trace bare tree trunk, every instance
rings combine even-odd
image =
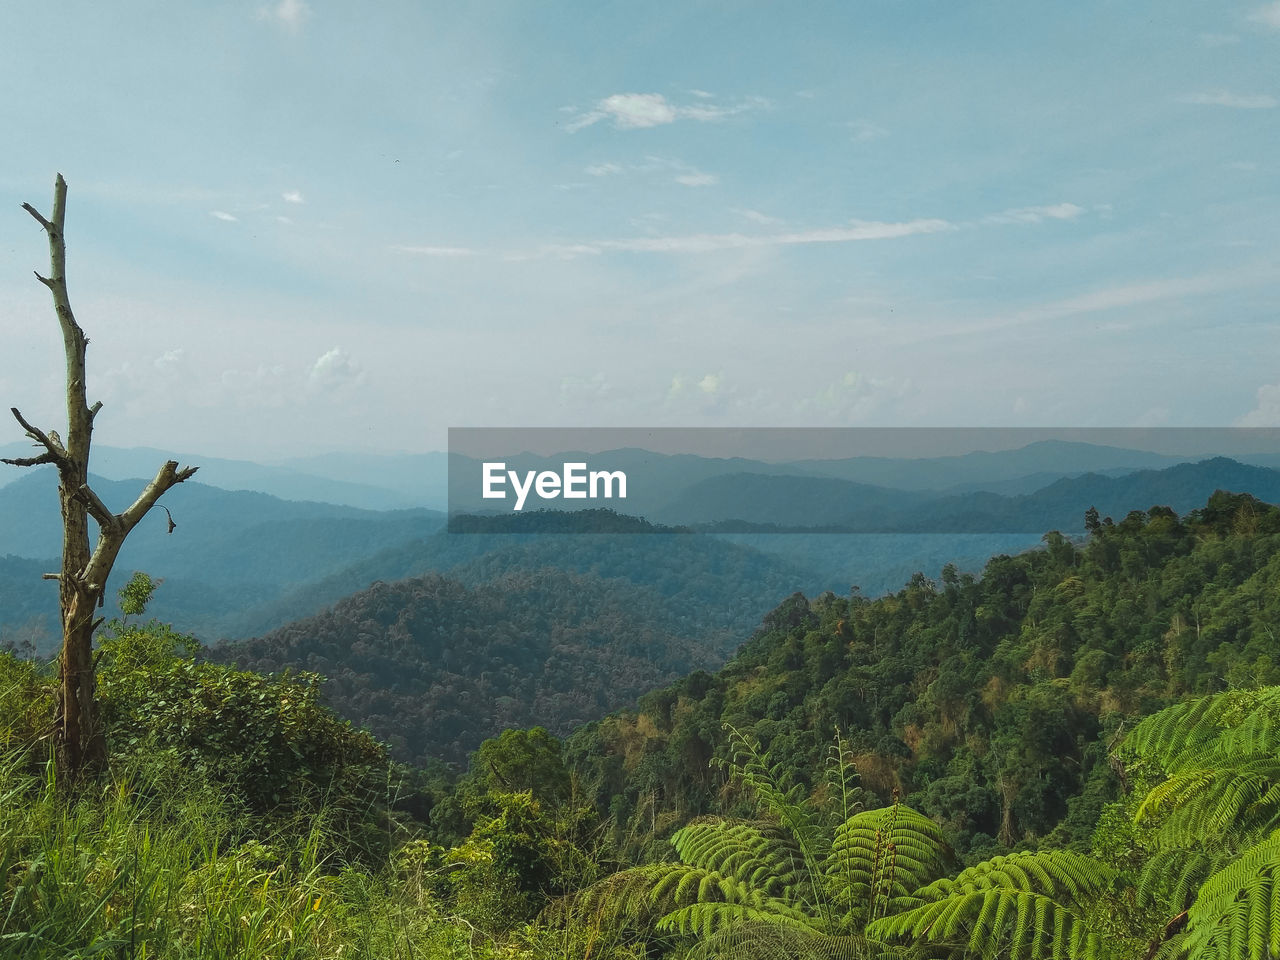
[[[50,245],[51,273],[47,278],[37,273],[36,278],[50,290],[64,342],[66,365],[67,434],[65,442],[52,430],[46,433],[28,422],[17,408],[10,408],[14,418],[43,451],[35,457],[3,460],[17,466],[55,465],[59,473],[59,492],[63,529],[62,571],[45,577],[58,580],[63,639],[60,661],[60,683],[55,740],[59,773],[65,782],[74,782],[83,774],[99,768],[105,758],[105,741],[97,712],[91,638],[102,619],[94,617],[102,603],[107,578],[126,536],[168,488],[194,475],[196,468],[179,469],[176,460],[165,463],[135,501],[125,512],[113,515],[87,483],[93,423],[102,403],[86,404],[85,359],[88,340],[74,318],[66,287],[64,227],[67,184],[60,174],[56,178],[52,217],[47,220],[28,203],[22,207],[44,227]],[[90,549],[89,517],[99,526],[96,545]]]

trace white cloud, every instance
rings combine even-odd
[[[208,404],[224,403],[240,409],[255,410],[266,408],[279,409],[292,405],[297,399],[297,371],[291,373],[282,365],[259,364],[255,369],[245,369],[229,368],[222,371],[210,392],[217,398]]]
[[[1250,14],[1249,20],[1276,29],[1280,29],[1280,0],[1270,3],[1258,8]]]
[[[702,253],[722,250],[821,243],[838,243],[866,240],[887,239],[947,231],[955,228],[950,222],[938,219],[919,219],[907,222],[893,223],[866,221],[851,221],[849,226],[760,235],[728,234],[701,234],[678,236],[639,238],[599,241],[595,246],[604,249],[638,252],[683,253]]]
[[[850,130],[852,138],[855,142],[867,142],[888,136],[889,131],[880,125],[867,121],[860,120],[844,121],[843,126]]]
[[[660,93],[618,93],[598,101],[592,110],[580,114],[564,127],[571,133],[611,118],[616,129],[641,129],[670,124],[681,118],[703,122],[717,121],[752,110],[766,108],[771,104],[766,98],[748,97],[732,105],[718,105],[705,100],[699,103],[683,106],[671,103]]]
[[[1190,94],[1179,98],[1181,102],[1189,104],[1219,106],[1237,109],[1268,109],[1280,106],[1280,100],[1268,94],[1238,94],[1223,90],[1218,90]]]
[[[468,247],[445,246],[395,245],[391,249],[398,252],[433,257],[462,257],[475,255],[479,252]]]
[[[181,348],[176,348],[161,355],[153,360],[153,365],[157,371],[163,374],[176,369],[184,365],[185,351]]]
[[[273,21],[291,32],[297,32],[310,16],[311,12],[309,5],[303,0],[280,0],[280,2],[258,9],[258,19]]]
[[[364,374],[359,364],[344,350],[338,346],[325,353],[316,360],[309,373],[309,380],[315,386],[326,389],[338,388],[348,384],[358,384],[363,380]]]
[[[673,181],[681,185],[692,187],[712,186],[719,182],[717,175],[700,170],[679,160],[650,155],[645,157],[643,163],[624,165],[608,162],[591,165],[585,168],[583,172],[595,177],[604,177],[625,174],[666,174],[674,172]]]
[[[561,379],[560,388],[560,405],[579,408],[592,406],[608,399],[613,392],[613,386],[603,372],[598,372],[589,378],[580,376],[566,376]]]
[[[704,99],[710,99],[714,97],[714,94],[704,90],[694,88],[689,90],[689,93],[694,96]]]
[[[676,182],[682,185],[692,187],[712,186],[718,183],[718,177],[712,174],[696,170],[680,174],[675,177]]]
[[[1236,426],[1245,427],[1280,427],[1280,383],[1260,386],[1256,392],[1256,407],[1236,421]]]
[[[1061,220],[1074,220],[1086,211],[1076,204],[1064,202],[1052,205],[1036,206],[1012,209],[987,217],[987,223],[1039,223],[1046,219]]]
[[[566,127],[572,132],[611,117],[617,129],[638,129],[673,123],[677,117],[676,109],[660,94],[625,93],[612,95],[598,102],[596,109],[576,119]]]
[[[231,214],[220,210],[210,211],[210,215],[215,218],[227,222],[238,222],[238,218]]]
[[[665,404],[669,406],[676,405],[680,407],[704,412],[722,409],[724,404],[733,402],[736,392],[728,386],[723,371],[705,373],[702,377],[690,376],[680,373],[673,376],[665,397]]]
[[[866,420],[886,407],[898,404],[915,391],[910,378],[866,376],[850,370],[838,380],[830,383],[815,395],[801,398],[796,404],[797,413],[807,417],[821,416],[825,423],[856,423]]]
[[[283,192],[282,199],[287,203],[300,205],[306,202],[300,191],[294,190]]]
[[[893,239],[946,232],[988,224],[1031,223],[1074,220],[1087,211],[1077,204],[1065,203],[1012,209],[974,221],[958,223],[939,218],[923,218],[894,222],[853,220],[842,226],[759,233],[706,233],[679,235],[655,235],[604,239],[566,243],[549,243],[525,250],[485,251],[462,247],[394,245],[391,249],[401,252],[433,256],[479,255],[489,252],[500,254],[506,261],[523,261],[546,258],[569,259],[615,251],[638,253],[698,254],[729,250],[764,249],[774,247]],[[674,162],[650,157],[648,165],[624,168],[628,170],[675,169],[680,171],[674,180],[688,186],[703,186],[718,182],[714,176]],[[737,208],[736,213],[759,225],[778,225],[784,221],[753,210]]]
[[[733,211],[749,221],[763,225],[776,225],[783,222],[780,218],[774,217],[752,209],[736,209]]]

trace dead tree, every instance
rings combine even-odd
[[[30,458],[4,459],[4,463],[28,467],[51,463],[58,469],[63,538],[61,572],[44,577],[58,580],[62,631],[56,722],[54,735],[58,772],[65,782],[72,783],[104,762],[106,744],[97,710],[92,644],[93,634],[102,621],[96,614],[103,601],[107,578],[127,536],[165,491],[195,474],[196,467],[179,468],[177,461],[167,461],[130,507],[120,513],[112,513],[87,483],[92,428],[102,403],[86,404],[86,338],[72,312],[66,285],[64,228],[67,185],[60,173],[56,178],[52,215],[48,220],[28,203],[22,207],[42,226],[48,238],[51,260],[51,276],[35,276],[50,290],[64,343],[66,368],[67,431],[65,441],[53,429],[46,432],[31,424],[15,406],[11,414],[42,452]],[[96,545],[90,546],[89,517],[97,523]]]

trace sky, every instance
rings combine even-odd
[[[68,178],[68,282],[77,317],[89,337],[89,401],[102,400],[98,441],[264,461],[335,451],[391,453],[443,449],[447,427],[1280,426],[1280,2],[1083,0],[1070,4],[925,0],[564,2],[59,2],[6,1],[0,8],[0,400],[48,427],[61,422],[62,345],[46,291],[31,274],[48,268],[47,242],[22,201],[48,214],[56,171]],[[12,422],[0,443],[22,439]]]

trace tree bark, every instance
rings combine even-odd
[[[102,403],[86,404],[86,338],[71,309],[66,283],[64,227],[67,186],[62,174],[57,174],[51,218],[46,219],[29,204],[22,206],[45,229],[50,247],[51,273],[46,279],[37,272],[35,277],[50,290],[63,339],[66,364],[67,433],[65,444],[55,431],[45,432],[29,423],[17,408],[10,409],[18,423],[43,452],[34,457],[2,461],[16,466],[56,465],[59,475],[59,494],[63,531],[62,565],[58,577],[63,643],[59,662],[60,676],[55,738],[59,777],[69,784],[100,768],[106,757],[106,745],[96,703],[92,637],[101,620],[94,616],[102,605],[107,578],[126,536],[166,490],[196,473],[196,467],[180,469],[176,461],[166,462],[132,505],[122,513],[113,515],[87,483],[93,423]],[[90,516],[98,525],[97,544],[90,548]]]

